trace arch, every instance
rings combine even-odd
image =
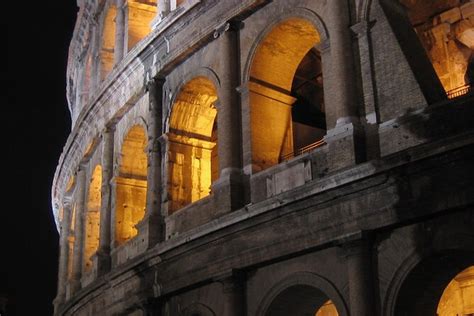
[[[248,80],[250,111],[252,162],[255,173],[277,164],[282,161],[321,145],[323,137],[326,133],[326,123],[324,103],[322,57],[317,45],[326,39],[326,31],[320,19],[309,11],[305,9],[304,14],[283,16],[274,24],[264,32],[254,50],[251,62],[248,69]],[[317,29],[323,29],[321,34]]]
[[[348,312],[342,297],[334,285],[326,279],[318,275],[308,272],[298,272],[287,277],[278,282],[265,296],[259,305],[256,315],[260,316],[299,315],[313,315],[320,312],[321,308],[329,313],[328,315],[348,316]],[[336,308],[336,314],[332,313]]]
[[[289,10],[282,14],[274,18],[256,38],[253,44],[246,62],[244,69],[243,81],[249,81],[250,77],[252,63],[255,57],[258,48],[263,39],[269,34],[274,27],[288,19],[293,18],[298,18],[306,20],[313,25],[319,35],[321,44],[329,40],[329,33],[325,24],[322,18],[315,12],[309,9],[305,8],[298,7],[293,9]]]
[[[207,306],[203,304],[199,303],[195,303],[185,308],[181,314],[183,315],[181,316],[215,316],[216,314]]]
[[[426,315],[436,315],[437,310],[442,294],[446,287],[453,278],[467,267],[474,263],[474,251],[452,250],[448,250],[440,252],[435,252],[419,261],[409,272],[405,277],[399,288],[398,292],[394,301],[394,305],[388,315],[401,315],[405,316]]]
[[[217,110],[215,103],[218,99],[216,86],[208,77],[198,76],[189,81],[181,87],[174,101],[168,123],[169,151],[168,163],[169,167],[168,186],[170,196],[168,210],[169,214],[191,203],[201,199],[209,195],[212,182],[218,177],[217,136]]]
[[[474,236],[470,230],[469,221],[465,221],[465,227],[458,226],[455,231],[448,225],[439,228],[433,238],[433,243],[429,248],[426,244],[421,251],[413,251],[403,262],[396,271],[389,284],[386,296],[383,302],[383,315],[436,315],[437,306],[443,291],[448,284],[456,275],[474,262]]]
[[[145,213],[146,201],[147,179],[147,153],[146,155],[147,141],[146,131],[143,126],[138,124],[132,126],[128,131],[121,144],[121,157],[119,165],[119,173],[116,179],[115,227],[115,240],[118,245],[122,244],[137,235],[137,230],[135,225],[143,219]]]
[[[157,12],[157,0],[127,0],[128,15],[127,32],[127,45],[129,51],[140,41],[150,33],[152,21],[155,17]]]
[[[182,76],[182,80],[180,80],[176,87],[172,89],[173,91],[170,103],[170,107],[175,104],[180,93],[186,85],[194,79],[200,77],[204,78],[208,80],[212,83],[215,88],[217,92],[217,96],[219,96],[219,91],[221,87],[221,83],[219,77],[216,72],[212,68],[208,67],[202,67],[196,70],[188,72]],[[169,129],[169,123],[168,121],[166,128],[167,132]]]
[[[102,18],[101,29],[102,36],[100,37],[102,40],[100,50],[100,77],[103,81],[105,78],[112,69],[114,64],[115,37],[115,22],[117,11],[114,1],[107,1],[104,8],[104,13]]]

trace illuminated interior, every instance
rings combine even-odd
[[[146,154],[147,140],[145,129],[141,126],[135,125],[129,131],[123,142],[121,154],[121,159],[119,175],[116,179],[115,232],[115,239],[118,245],[123,244],[124,242],[137,235],[137,230],[135,225],[144,218],[146,204],[147,174],[147,156]]]
[[[408,8],[408,14],[418,36],[428,55],[439,78],[443,86],[446,91],[452,91],[458,89],[467,84],[474,82],[474,58],[473,54],[474,44],[474,3],[460,0],[455,1],[451,0],[439,0],[435,1],[419,0],[400,0],[402,4]]]
[[[101,191],[102,177],[102,169],[100,165],[95,167],[95,168],[90,181],[87,204],[87,210],[85,216],[85,231],[84,254],[84,266],[86,271],[90,271],[92,267],[92,257],[96,252],[99,246],[100,226]]]
[[[143,38],[150,33],[152,20],[155,18],[157,10],[157,5],[156,0],[128,0],[128,50],[130,50]]]
[[[337,316],[339,315],[335,306],[331,300],[329,300],[325,303],[324,303],[322,307],[316,312],[315,316]]]
[[[437,316],[470,315],[474,315],[474,266],[470,266],[457,275],[448,285],[445,289],[439,303],[437,311]]]
[[[217,134],[217,123],[216,119],[217,111],[213,103],[217,100],[217,93],[213,83],[203,77],[197,77],[186,84],[181,90],[174,103],[170,119],[169,148],[170,152],[169,159],[169,190],[170,202],[168,210],[171,213],[189,204],[209,195],[211,183],[218,177]]]
[[[103,80],[112,69],[114,64],[114,58],[115,36],[115,27],[116,9],[115,5],[110,5],[105,17],[102,36],[102,44],[100,52],[101,67],[101,79]]]
[[[335,305],[333,303],[324,292],[312,286],[303,284],[297,284],[289,287],[280,292],[272,301],[265,313],[266,316],[277,316],[300,315],[331,316],[338,316],[338,312]]]
[[[277,164],[282,161],[292,157],[304,148],[321,140],[326,133],[325,111],[324,106],[321,58],[316,46],[320,41],[320,37],[314,26],[308,21],[298,18],[291,18],[274,27],[258,46],[250,71],[250,80],[249,84],[252,139],[252,156],[254,171],[259,171]]]

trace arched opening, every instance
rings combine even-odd
[[[128,52],[143,38],[150,33],[152,20],[155,18],[157,10],[157,0],[128,0]]]
[[[402,316],[435,315],[445,316],[450,315],[469,315],[474,313],[474,269],[472,265],[474,261],[474,253],[465,251],[446,251],[446,252],[434,254],[418,263],[407,275],[398,291],[393,315]],[[469,312],[457,314],[452,312],[461,310],[462,309]],[[466,294],[466,300],[461,304],[459,300]]]
[[[464,0],[429,0],[399,0],[407,9],[410,20],[422,44],[425,49],[444,88],[448,93],[448,97],[455,97],[470,91],[469,86],[473,81],[473,72],[474,28],[474,4],[472,1]]]
[[[102,40],[100,52],[100,76],[101,80],[104,80],[113,67],[114,63],[115,34],[115,22],[117,10],[115,4],[110,4],[105,16],[103,24],[102,35]]]
[[[318,289],[309,285],[295,285],[282,290],[273,300],[264,315],[269,316],[304,315],[325,316],[337,316],[339,315],[336,307],[333,302],[329,299],[325,293]]]
[[[320,36],[313,24],[301,18],[291,18],[275,26],[266,36],[258,46],[250,70],[250,79],[249,84],[252,139],[252,161],[255,171],[259,171],[312,149],[322,144],[322,139],[326,132],[326,127],[321,56],[316,46],[320,41]]]
[[[455,276],[444,290],[438,305],[437,312],[438,316],[467,315],[474,315],[474,265],[467,268]]]
[[[119,175],[116,179],[115,229],[115,240],[118,245],[123,244],[124,242],[137,235],[137,228],[134,226],[143,219],[145,213],[146,201],[147,179],[147,156],[146,154],[147,140],[145,129],[139,125],[134,125],[128,132],[122,144],[121,159],[119,170]]]
[[[84,267],[85,271],[90,271],[92,267],[92,257],[96,252],[99,246],[100,226],[101,191],[102,179],[102,169],[100,165],[97,165],[94,170],[91,178],[88,190],[87,210],[85,216],[85,230],[84,253]]]
[[[170,201],[168,209],[170,214],[175,211],[210,194],[211,184],[218,176],[217,137],[217,110],[214,103],[217,99],[217,92],[213,83],[205,77],[197,77],[188,82],[180,91],[173,105],[169,126],[169,177],[168,182]]]

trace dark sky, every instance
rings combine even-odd
[[[61,0],[59,1],[14,1],[18,8],[5,7],[1,14],[2,45],[1,90],[1,118],[4,141],[1,147],[2,165],[7,172],[2,173],[3,178],[0,215],[0,296],[7,296],[9,300],[6,315],[53,315],[52,301],[56,293],[58,249],[58,236],[51,213],[50,191],[56,165],[70,129],[70,119],[65,96],[66,66],[68,49],[77,13],[76,0]],[[43,7],[31,7],[32,3]]]

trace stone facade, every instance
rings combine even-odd
[[[431,8],[423,7],[423,1],[363,0],[157,0],[82,0],[69,52],[67,92],[73,127],[58,163],[52,190],[53,210],[60,233],[59,279],[55,315],[257,315],[353,315],[426,315],[474,314],[474,268],[474,162],[474,112],[469,73],[474,1],[438,1]]]

